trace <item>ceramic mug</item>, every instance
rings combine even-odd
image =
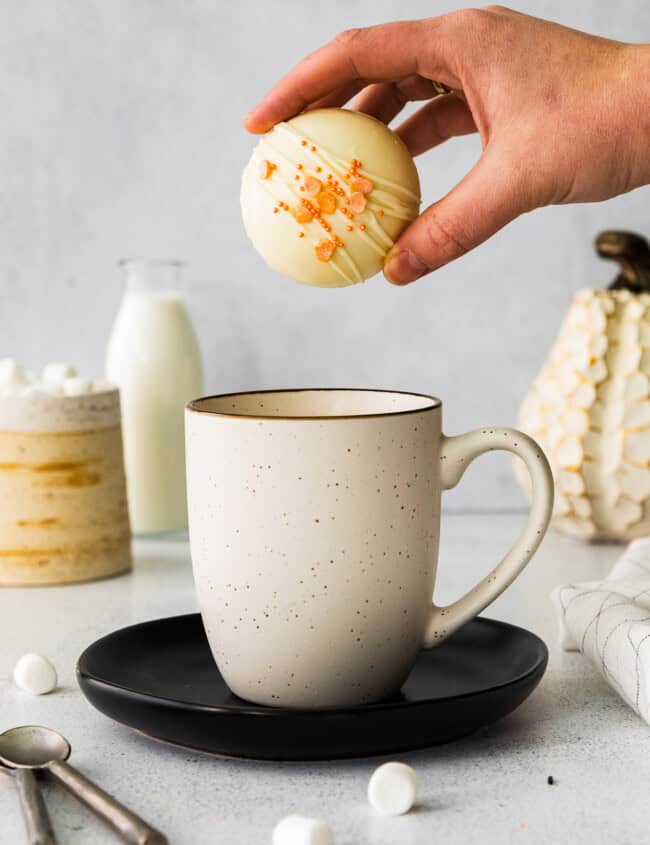
[[[553,504],[553,478],[543,451],[531,438],[511,428],[482,428],[453,438],[442,434],[442,403],[427,395],[385,391],[324,389],[257,392],[207,397],[190,402],[186,410],[187,477],[191,552],[199,604],[210,647],[224,680],[236,695],[256,703],[295,708],[339,707],[374,702],[397,692],[407,677],[421,648],[434,647],[491,603],[527,565],[547,529]],[[500,448],[523,458],[532,481],[532,504],[525,529],[506,557],[467,594],[446,608],[432,605],[438,550],[441,491],[455,486],[472,460],[482,454]]]

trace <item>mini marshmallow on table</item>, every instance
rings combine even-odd
[[[245,228],[256,249],[271,267],[299,282],[320,287],[340,287],[364,281],[382,268],[386,255],[406,226],[419,214],[420,188],[418,174],[413,160],[401,139],[384,124],[372,117],[344,109],[320,109],[305,113],[277,125],[260,140],[243,174],[241,193],[241,206]]]
[[[18,660],[14,669],[14,681],[19,688],[33,695],[42,695],[53,691],[57,685],[57,674],[55,668],[47,658],[35,653],[27,653]]]
[[[321,820],[305,817],[297,814],[293,814],[286,817],[279,822],[274,829],[272,837],[272,845],[335,845],[334,835],[329,827]]]
[[[414,770],[408,765],[397,762],[388,762],[378,767],[371,776],[368,787],[368,800],[375,810],[383,815],[401,815],[408,812],[416,801],[417,781]]]

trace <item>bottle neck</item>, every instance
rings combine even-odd
[[[130,293],[167,295],[180,295],[181,290],[180,281],[182,265],[181,261],[136,258],[138,259],[127,259],[119,262],[124,274],[126,292]]]

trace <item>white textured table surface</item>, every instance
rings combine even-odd
[[[315,764],[275,764],[222,760],[153,743],[110,721],[87,705],[75,683],[74,668],[77,656],[92,640],[118,627],[147,619],[193,611],[195,606],[187,544],[137,542],[134,574],[96,584],[44,589],[0,589],[0,730],[22,723],[43,723],[61,730],[73,744],[72,762],[166,833],[173,845],[255,845],[269,842],[273,823],[291,811],[325,818],[336,831],[337,845],[416,845],[466,843],[636,843],[648,841],[647,786],[650,781],[650,731],[614,694],[582,656],[559,652],[548,592],[558,582],[602,576],[621,550],[615,546],[586,546],[551,533],[524,575],[486,614],[531,628],[545,639],[551,651],[550,666],[540,686],[522,707],[500,723],[453,744],[399,756],[416,768],[420,779],[420,805],[408,816],[390,819],[376,817],[364,798],[367,782],[377,759]],[[522,515],[457,515],[444,517],[438,600],[448,602],[491,566],[508,547],[523,519]],[[60,788],[47,786],[46,797],[60,843],[103,845],[117,840]],[[27,650],[47,654],[58,668],[62,688],[50,695],[35,699],[14,688],[10,675],[16,658]],[[19,845],[26,840],[12,780],[0,774],[0,844]],[[550,773],[557,785],[546,785]]]

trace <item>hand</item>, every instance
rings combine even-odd
[[[424,20],[392,23],[344,32],[295,66],[246,117],[245,126],[254,133],[267,132],[274,124],[309,108],[341,106],[358,93],[352,107],[389,123],[409,100],[427,100],[426,104],[396,129],[414,156],[453,137],[478,131],[484,150],[478,162],[451,192],[428,208],[408,228],[387,256],[384,271],[389,281],[404,285],[470,251],[519,215],[543,205],[603,200],[650,182],[650,46],[616,43],[493,5],[484,9],[464,10]],[[435,96],[432,79],[463,93]]]

